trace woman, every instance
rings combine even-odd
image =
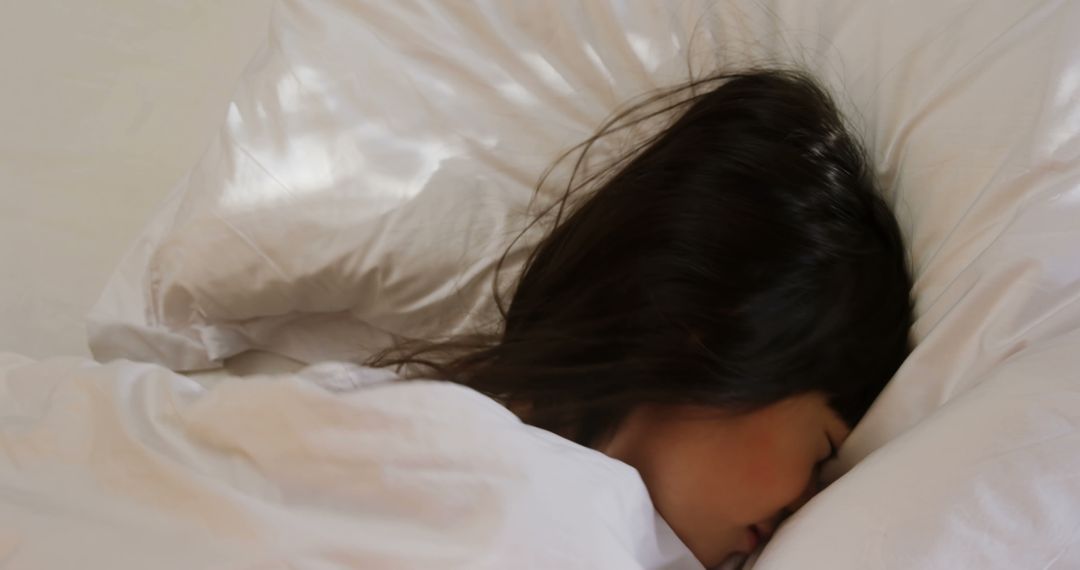
[[[700,79],[655,96],[616,116],[583,145],[567,191],[538,220],[554,217],[551,230],[529,257],[507,308],[495,294],[505,321],[498,334],[402,348],[374,359],[376,365],[423,365],[423,374],[462,383],[499,400],[526,421],[622,460],[639,470],[658,512],[706,567],[715,566],[734,554],[751,552],[788,515],[817,491],[819,466],[830,459],[908,354],[912,318],[911,281],[898,224],[879,194],[863,152],[825,92],[803,73],[779,70],[755,70]],[[669,114],[677,116],[669,125],[604,170],[575,183],[588,152],[599,139]]]

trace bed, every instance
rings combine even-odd
[[[242,377],[299,390],[281,376],[324,378],[321,365],[359,361],[397,336],[421,337],[467,331],[490,324],[494,310],[487,298],[493,264],[534,199],[531,186],[549,162],[631,97],[716,67],[782,63],[807,68],[826,83],[866,142],[908,242],[915,279],[917,348],[840,451],[827,489],[787,522],[753,562],[753,568],[1070,568],[1080,566],[1080,208],[1080,8],[1071,2],[704,1],[482,2],[268,1],[184,3],[148,2],[135,9],[104,1],[73,8],[50,2],[4,7],[0,34],[10,88],[0,95],[3,260],[1,348],[35,359],[61,354],[92,355],[106,366],[9,358],[7,370],[54,381],[103,374],[136,392],[115,391],[97,404],[125,418],[122,394],[143,393],[171,401],[243,384]],[[662,527],[639,511],[641,492],[628,478],[601,513],[637,512],[600,542],[648,567],[683,563]],[[34,567],[64,567],[41,548],[49,533],[20,529],[8,498],[0,509],[0,554]],[[300,567],[395,567],[326,555],[364,550],[333,541],[320,545],[320,558],[293,558]],[[149,546],[189,527],[177,505],[155,505],[163,526],[144,532]],[[229,504],[280,534],[299,521],[277,512],[261,522],[257,504],[231,499]],[[570,456],[602,471],[571,446],[551,455],[552,466]],[[274,561],[239,558],[234,567],[273,567]],[[65,519],[41,507],[41,529]],[[18,475],[9,454],[5,477]],[[625,549],[643,536],[646,550]],[[519,243],[518,258],[537,235]],[[212,477],[238,477],[226,468]]]

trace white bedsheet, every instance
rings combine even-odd
[[[654,510],[639,476],[631,467],[544,431],[524,425],[502,406],[466,388],[443,382],[393,382],[391,373],[329,362],[291,374],[222,380],[207,387],[157,366],[119,361],[105,366],[75,357],[38,362],[20,356],[0,354],[0,567],[29,570],[91,568],[116,570],[269,569],[525,569],[702,570]]]
[[[195,164],[223,120],[237,80],[253,53],[264,41],[273,0],[226,0],[191,2],[164,0],[67,2],[63,0],[0,1],[0,348],[38,357],[62,354],[89,354],[83,320],[115,266],[156,207]]]

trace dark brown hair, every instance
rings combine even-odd
[[[611,431],[630,410],[641,403],[698,404],[737,411],[753,410],[797,394],[820,391],[851,426],[859,420],[908,354],[912,318],[911,279],[898,224],[878,192],[867,158],[826,92],[803,72],[767,69],[713,75],[658,93],[613,116],[596,134],[559,159],[578,153],[565,192],[532,221],[549,221],[551,229],[527,259],[508,307],[493,287],[503,322],[498,333],[403,345],[373,358],[369,365],[418,365],[425,375],[461,383],[510,405],[528,423],[564,434],[587,446]],[[600,140],[661,117],[671,121],[600,171],[584,173],[588,153]]]

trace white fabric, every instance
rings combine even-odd
[[[192,169],[219,128],[242,69],[265,39],[272,0],[227,0],[192,3],[171,0],[103,1],[28,0],[0,2],[0,300],[0,348],[39,357],[60,354],[89,354],[83,322],[115,267],[142,226],[172,188]]]
[[[114,278],[91,319],[91,342],[98,359],[125,357],[161,362],[177,369],[203,368],[253,346],[309,361],[360,356],[386,343],[386,332],[423,337],[465,328],[465,316],[492,317],[488,283],[492,263],[517,225],[514,214],[528,203],[534,181],[559,151],[587,135],[621,101],[682,76],[687,31],[700,14],[700,3],[671,14],[663,4],[561,4],[504,2],[413,5],[400,3],[319,1],[279,5],[264,51],[241,81],[226,127],[185,186],[179,188]]]
[[[328,362],[295,374],[224,380],[209,388],[160,367],[119,361],[105,366],[73,358],[37,362],[0,353],[0,559],[8,569],[108,568],[112,570],[332,568],[383,569],[630,569],[701,570],[700,565],[655,512],[639,476],[631,467],[544,431],[524,425],[502,406],[467,388],[440,382],[394,382],[390,373]]]
[[[862,462],[792,520],[765,551],[758,568],[995,568],[1080,566],[1075,544],[1078,507],[1075,392],[1080,359],[1075,333],[1080,327],[1080,116],[1080,5],[1074,2],[887,0],[529,3],[403,3],[319,1],[279,4],[265,49],[245,73],[221,135],[157,219],[142,248],[124,262],[92,317],[94,354],[151,359],[187,369],[213,366],[223,358],[254,346],[305,360],[358,357],[385,342],[387,333],[422,336],[464,329],[492,315],[487,299],[491,265],[544,167],[558,152],[588,135],[620,101],[685,76],[685,54],[693,50],[698,70],[753,60],[798,61],[831,85],[867,142],[909,243],[916,277],[918,347],[842,450],[837,475]]]
[[[1066,570],[1080,568],[1080,365],[1080,329],[1028,348],[981,379],[978,385],[936,410],[930,417],[867,458],[800,510],[782,527],[754,565],[754,570],[778,570],[787,568],[873,570],[946,569],[1008,570],[1013,569]]]
[[[385,345],[388,333],[423,336],[459,331],[491,319],[490,268],[518,224],[540,172],[560,151],[587,136],[619,102],[684,77],[690,44],[699,70],[763,59],[801,62],[833,86],[867,139],[908,235],[918,278],[919,339],[926,338],[966,291],[956,279],[1008,220],[1016,206],[1054,182],[1028,172],[1057,172],[1060,154],[1077,130],[1070,63],[1078,41],[1068,25],[1076,4],[1003,1],[974,3],[825,1],[651,3],[647,2],[410,4],[321,0],[277,6],[266,45],[242,79],[220,135],[117,273],[91,318],[92,345],[98,358],[128,357],[162,362],[180,370],[216,366],[221,359],[253,347],[279,352],[304,361],[359,357]]]

